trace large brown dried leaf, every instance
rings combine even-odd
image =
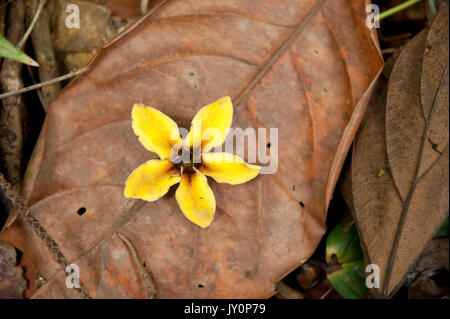
[[[344,159],[367,104],[368,97],[382,64],[372,30],[365,28],[365,3],[347,0],[331,1],[298,0],[278,1],[175,1],[167,1],[140,24],[104,49],[90,65],[90,71],[80,76],[63,91],[51,106],[28,172],[24,192],[32,211],[58,243],[68,259],[80,266],[82,279],[93,297],[146,297],[145,285],[125,245],[116,235],[119,230],[128,237],[155,280],[159,297],[266,297],[274,293],[275,282],[310,257],[324,233],[327,207]],[[225,95],[231,95],[235,106],[233,127],[263,127],[279,129],[279,167],[275,175],[263,175],[244,185],[232,186],[210,182],[217,201],[216,219],[208,229],[201,229],[189,222],[180,212],[172,192],[155,203],[124,199],[122,194],[125,179],[132,170],[151,156],[139,143],[131,128],[130,114],[133,103],[140,102],[157,107],[186,128],[200,107]],[[46,249],[20,218],[2,235],[29,254],[39,272],[50,281],[37,293],[38,297],[77,297],[75,293],[65,287],[65,275],[51,259]],[[81,217],[76,213],[81,206],[88,210]]]
[[[388,90],[385,78],[380,81],[355,141],[352,163],[352,181],[354,210],[368,262],[379,265],[381,274],[381,288],[375,292],[382,296],[392,295],[400,285],[409,268],[418,257],[428,241],[436,232],[448,214],[448,58],[443,59],[441,55],[446,55],[445,45],[437,44],[436,33],[440,34],[443,21],[448,25],[448,12],[443,11],[436,18],[429,33],[426,29],[410,41],[398,58],[390,76]],[[440,41],[446,41],[448,49],[448,32],[439,36]],[[377,174],[384,169],[388,174]],[[426,70],[431,68],[435,71]]]

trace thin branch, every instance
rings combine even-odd
[[[320,299],[324,299],[333,291],[334,287],[330,287],[332,288],[328,288],[330,289],[324,293],[320,298]]]
[[[30,35],[38,19],[47,0],[40,0],[38,7],[35,14],[27,30],[20,41],[19,42],[16,47],[19,49],[21,49]]]
[[[18,90],[0,94],[0,100],[5,98],[11,96],[24,93],[33,90],[40,88],[44,86],[52,84],[71,78],[80,74],[88,70],[88,66],[87,66],[74,71],[73,71],[61,76],[48,81],[43,82],[23,88]]]
[[[134,262],[138,268],[142,276],[146,286],[147,290],[148,297],[151,299],[155,299],[156,298],[156,294],[155,285],[150,276],[146,271],[142,265],[142,264],[138,257],[136,250],[131,242],[126,236],[119,232],[117,232],[118,237],[126,244],[129,249],[132,256],[132,258]]]

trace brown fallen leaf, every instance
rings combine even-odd
[[[448,11],[441,11],[431,26],[430,32],[424,30],[408,43],[398,58],[390,76],[388,92],[386,93],[386,79],[382,78],[379,83],[354,144],[352,164],[352,185],[355,216],[368,262],[380,266],[381,287],[374,292],[380,296],[391,296],[401,285],[409,268],[418,257],[428,241],[436,232],[448,214],[448,55],[443,67],[434,64],[441,63],[442,57],[438,54],[449,54],[441,46],[435,45],[436,35],[444,22],[448,25]],[[428,140],[430,136],[442,147],[443,153],[436,152]],[[422,68],[434,68],[433,76],[427,72],[422,72]],[[379,168],[389,168],[383,176],[378,176]],[[445,36],[440,35],[440,41],[446,41],[448,48],[448,30]],[[421,94],[425,88],[430,90],[432,97],[427,93]],[[439,50],[431,55],[431,50]]]
[[[324,233],[327,207],[348,149],[364,112],[373,84],[381,69],[382,62],[375,39],[375,30],[365,27],[365,3],[347,0],[331,1],[285,1],[282,6],[276,1],[175,1],[167,1],[138,25],[107,46],[90,64],[90,70],[73,81],[50,105],[45,124],[26,174],[23,192],[33,213],[56,241],[67,258],[78,265],[84,283],[92,296],[98,298],[147,297],[146,286],[124,243],[114,234],[119,231],[129,239],[153,280],[160,298],[255,298],[272,296],[277,281],[310,258]],[[149,158],[149,153],[140,145],[131,128],[130,114],[133,103],[139,102],[156,107],[185,127],[200,107],[226,95],[231,96],[234,104],[233,127],[278,128],[278,171],[272,175],[261,175],[249,183],[234,187],[210,182],[218,203],[215,219],[209,228],[201,229],[189,222],[180,212],[172,192],[154,203],[124,199],[123,192],[124,180],[134,168]],[[40,275],[49,280],[34,297],[79,297],[65,286],[65,274],[51,258],[45,246],[19,217],[1,235],[29,255]]]
[[[9,244],[1,240],[0,241],[0,299],[19,299],[23,298],[23,294],[26,287],[26,282],[23,277],[23,273],[21,267],[16,266],[17,262],[17,257],[15,248]]]
[[[422,272],[438,268],[444,268],[449,270],[449,237],[439,238],[431,240],[428,242],[425,248],[422,252],[419,259],[415,265],[414,268],[415,271]]]
[[[445,238],[434,239],[428,242],[413,270],[415,275],[417,276],[408,288],[408,298],[412,299],[435,298],[440,298],[448,294],[449,290],[448,280],[449,260],[449,237]],[[441,284],[441,283],[434,278],[441,277],[447,282]],[[447,275],[442,274],[445,270]]]

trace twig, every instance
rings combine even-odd
[[[43,82],[48,81],[59,76],[58,67],[53,49],[49,24],[49,19],[47,11],[43,10],[40,17],[37,21],[31,34],[31,38],[36,59],[40,66],[38,70],[40,81]],[[42,104],[45,111],[47,111],[48,106],[53,99],[57,96],[61,89],[60,82],[45,86],[37,91]],[[28,21],[32,20],[38,6],[38,0],[27,0],[27,11]],[[38,83],[39,81],[33,81],[33,84]],[[32,68],[27,67],[29,71]]]
[[[31,227],[36,234],[43,242],[51,254],[54,260],[63,270],[65,273],[66,268],[70,263],[63,254],[60,249],[58,244],[51,237],[46,230],[40,223],[38,219],[32,215],[30,210],[25,203],[19,196],[11,184],[6,180],[0,171],[0,187],[6,196],[13,204],[29,226]],[[91,298],[80,278],[80,288],[75,288],[83,298],[89,299]]]
[[[24,126],[27,120],[28,114],[25,104],[21,96],[13,96],[2,101],[3,106],[0,110],[0,150],[2,163],[5,169],[4,171],[7,179],[14,187],[19,188],[22,180],[24,136]],[[23,0],[17,0],[11,4],[8,15],[7,38],[12,44],[16,44],[22,36],[25,30],[25,5]],[[23,88],[22,73],[22,64],[6,58],[3,62],[0,75],[2,87],[5,92],[13,92]]]
[[[90,68],[87,66],[74,71],[73,71],[61,76],[48,81],[43,82],[33,85],[14,91],[1,94],[0,95],[0,100],[5,98],[11,96],[24,93],[33,90],[40,88],[44,86],[59,82],[70,78],[78,75],[88,70]]]
[[[47,0],[40,0],[38,7],[35,14],[28,28],[22,38],[18,43],[16,46],[19,49],[21,49],[30,35],[34,27]]]
[[[149,299],[154,299],[156,298],[156,294],[155,285],[151,278],[142,265],[141,262],[138,257],[136,250],[131,242],[126,236],[119,232],[117,232],[118,237],[126,244],[129,249],[132,256],[132,258],[134,262],[138,268],[142,276],[146,286]]]
[[[320,299],[324,299],[333,291],[334,287],[330,287],[332,288],[328,288],[330,289],[324,293],[320,298]]]

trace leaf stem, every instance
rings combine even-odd
[[[384,19],[397,13],[403,10],[408,8],[413,5],[421,1],[422,0],[409,0],[399,5],[385,11],[375,16],[375,21],[378,21]]]

